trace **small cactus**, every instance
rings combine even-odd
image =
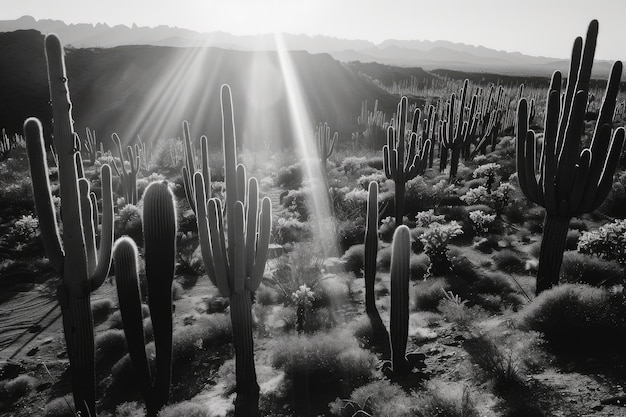
[[[118,149],[120,162],[120,168],[118,168],[117,163],[113,159],[113,166],[121,181],[121,186],[124,198],[126,203],[136,205],[138,201],[138,192],[136,182],[141,160],[140,155],[136,155],[133,146],[127,146],[127,155],[130,167],[129,171],[126,169],[124,156],[120,138],[116,133],[112,133],[112,139]]]

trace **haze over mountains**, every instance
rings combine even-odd
[[[363,62],[376,62],[389,65],[430,69],[444,68],[466,71],[495,72],[506,74],[549,75],[555,70],[566,72],[569,64],[567,60],[544,57],[536,57],[514,52],[499,51],[489,48],[445,41],[411,40],[387,40],[379,44],[363,40],[349,40],[323,36],[283,34],[284,45],[291,50],[302,50],[312,53],[327,53],[340,62],[358,61]],[[237,50],[273,50],[277,48],[273,34],[253,36],[237,36],[222,32],[201,33],[191,30],[168,26],[144,27],[118,25],[112,27],[105,24],[67,24],[62,21],[45,19],[37,20],[29,16],[24,16],[18,19],[0,21],[0,33],[23,29],[35,29],[43,34],[57,33],[66,45],[77,47],[111,47],[124,45],[191,46],[209,46]],[[594,66],[594,75],[604,77],[609,73],[611,62],[598,60]]]

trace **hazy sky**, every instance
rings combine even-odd
[[[364,39],[376,42],[388,39],[446,40],[535,55],[565,58],[569,56],[574,38],[585,33],[589,21],[594,18],[601,22],[596,59],[626,60],[626,0],[427,0],[222,0],[180,0],[172,1],[148,0],[2,0],[0,19],[14,19],[26,14],[39,19],[47,18],[64,20],[69,23],[105,23],[146,26],[171,25],[206,32],[220,30],[235,34],[255,34],[275,31],[313,35],[319,34],[350,39]]]

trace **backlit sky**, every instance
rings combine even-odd
[[[348,39],[363,39],[378,43],[385,39],[447,40],[532,55],[565,58],[569,56],[574,38],[585,33],[589,21],[594,18],[600,21],[600,29],[596,59],[626,60],[626,0],[427,0],[222,0],[178,0],[174,1],[148,0],[3,0],[0,20],[15,19],[23,15],[30,15],[38,19],[56,19],[71,23],[102,23],[146,26],[169,25],[204,32],[223,31],[235,34],[250,34],[278,32],[313,35],[325,35]]]

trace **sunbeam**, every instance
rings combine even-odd
[[[335,236],[335,227],[331,210],[327,186],[324,181],[317,155],[316,147],[313,138],[313,124],[307,115],[309,114],[299,80],[281,34],[275,32],[274,37],[287,99],[295,145],[301,159],[310,190],[309,204],[313,214],[312,218],[315,240],[328,255],[334,256],[339,252]]]

